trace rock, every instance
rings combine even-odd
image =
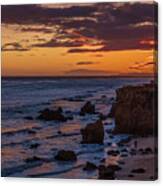
[[[112,129],[106,129],[106,133],[110,134],[112,131]]]
[[[92,104],[91,103],[89,100],[87,103],[86,101],[86,104],[81,108],[80,115],[90,114],[94,114],[95,112],[95,106]]]
[[[21,114],[24,112],[20,110],[19,110],[15,112]]]
[[[120,151],[122,152],[126,152],[127,154],[128,150],[125,148]]]
[[[99,119],[102,120],[106,120],[108,116],[101,113],[99,115]],[[108,124],[109,123],[105,123],[104,125]]]
[[[56,160],[65,161],[76,161],[77,160],[77,156],[76,155],[73,151],[67,150],[62,150],[58,151],[57,155],[55,157]]]
[[[115,137],[113,135],[109,135],[109,138],[113,139]]]
[[[54,111],[49,109],[45,109],[41,111],[40,110],[40,115],[36,118],[43,120],[50,121],[55,120],[59,121],[63,121],[63,122],[67,120],[67,118],[62,114],[62,110],[59,106],[58,110],[54,110]]]
[[[128,177],[134,177],[134,175],[130,174],[129,173]]]
[[[118,134],[123,133],[137,135],[141,136],[155,133],[156,135],[157,131],[157,87],[152,84],[144,84],[146,85],[138,86],[126,86],[116,90],[116,101],[112,106],[112,108],[109,116],[111,116],[115,118],[115,124],[116,122],[114,133]]]
[[[121,154],[121,157],[128,157],[128,154],[124,153],[126,154]]]
[[[153,176],[150,176],[149,179],[151,180],[155,180]]]
[[[145,150],[146,153],[148,154],[152,154],[153,152],[153,150],[149,147],[148,146]]]
[[[105,158],[104,158],[99,161],[102,163],[106,162],[105,161]]]
[[[24,119],[29,120],[33,120],[33,117],[29,116],[25,116],[27,117],[24,117]]]
[[[141,168],[137,168],[139,169],[134,169],[130,172],[135,173],[141,173],[139,174],[144,173],[145,173],[145,169]]]
[[[108,168],[112,169],[114,171],[118,171],[122,169],[120,166],[116,165],[109,165]]]
[[[106,153],[109,155],[116,156],[120,154],[121,153],[117,150],[110,150]]]
[[[62,134],[62,132],[60,131],[56,132],[59,134]]]
[[[38,143],[34,143],[30,145],[31,150],[32,149],[35,149],[39,147],[41,145]]]
[[[34,156],[32,158],[28,158],[24,161],[27,163],[31,163],[42,160],[40,157]]]
[[[36,134],[36,131],[34,129],[31,129],[27,130],[28,134]]]
[[[122,139],[122,140],[117,143],[121,145],[123,144],[123,145],[131,141],[132,137],[128,137],[124,139]]]
[[[98,168],[99,172],[98,173],[98,178],[101,179],[111,180],[115,179],[115,170],[114,172],[111,168],[107,167],[103,166],[105,165],[100,165]]]
[[[106,95],[102,95],[101,97],[102,99],[106,99],[108,97]]]
[[[144,151],[143,148],[138,149],[139,152],[143,152]]]
[[[95,144],[103,144],[104,136],[104,129],[103,124],[99,119],[97,122],[89,124],[83,129],[81,129],[82,139],[82,143]]]
[[[90,171],[97,169],[97,166],[94,164],[90,162],[86,162],[86,164],[83,169],[83,170]]]

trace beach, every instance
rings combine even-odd
[[[157,140],[157,136],[151,134],[140,136],[127,133],[115,133],[116,125],[116,118],[108,116],[116,100],[116,90],[124,86],[135,85],[135,86],[150,82],[152,78],[100,78],[60,79],[55,78],[47,79],[36,78],[12,79],[2,79],[2,176],[21,177],[40,177],[90,179],[111,179],[154,180],[157,178],[155,170],[157,158],[155,149]]]

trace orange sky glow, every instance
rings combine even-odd
[[[144,4],[132,3],[121,3],[116,5],[116,3],[103,3],[99,4],[84,4],[54,5],[10,5],[2,6],[2,76],[95,76],[97,75],[102,76],[125,75],[137,76],[142,75],[152,75],[155,71],[156,59],[155,57],[157,53],[156,46],[157,45],[154,31],[157,29],[157,23],[152,12],[150,10],[154,11],[154,5],[148,3]],[[143,17],[137,15],[136,9],[139,9]],[[25,15],[21,17],[23,13],[24,7],[26,10]],[[31,11],[36,12],[31,18]]]

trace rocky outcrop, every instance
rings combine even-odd
[[[80,114],[81,115],[90,114],[94,114],[95,112],[95,106],[89,101],[87,102],[86,103],[81,109]]]
[[[98,168],[97,167],[95,164],[94,164],[88,161],[87,163],[86,161],[86,164],[83,168],[83,170],[88,171],[92,171]]]
[[[110,113],[110,117],[114,117],[116,125],[114,133],[125,133],[139,135],[146,135],[156,133],[155,130],[157,126],[157,89],[155,85],[151,83],[152,84],[147,84],[140,86],[126,86],[117,90],[116,93],[116,101],[113,105]]]
[[[56,110],[51,110],[47,108],[48,109],[45,109],[41,111],[40,110],[40,114],[37,118],[37,119],[49,121],[55,120],[60,121],[65,121],[68,119],[63,115],[62,110],[63,109],[59,108]]]
[[[98,168],[98,172],[99,176],[98,174],[98,179],[110,180],[114,180],[115,178],[115,171],[110,168],[103,165],[100,165]]]
[[[89,124],[83,129],[81,129],[82,139],[82,143],[95,144],[103,144],[104,136],[104,131],[103,122],[102,124],[101,120],[98,120],[97,122]]]
[[[63,161],[76,161],[77,160],[77,156],[76,155],[73,151],[67,150],[62,150],[58,151],[57,155],[55,157],[56,160]]]
[[[99,179],[111,180],[115,179],[115,172],[116,172],[122,169],[119,165],[110,165],[108,166],[100,165],[98,168]]]

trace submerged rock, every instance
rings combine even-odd
[[[25,116],[27,117],[24,117],[24,119],[29,120],[33,120],[33,117],[29,116]]]
[[[65,161],[76,161],[77,160],[77,156],[76,155],[73,151],[67,150],[62,150],[58,151],[57,155],[55,157],[56,160]]]
[[[27,163],[31,163],[42,160],[40,157],[34,156],[30,158],[28,158],[24,161]]]
[[[135,173],[139,173],[139,174],[147,172],[144,170],[146,169],[140,168],[136,169],[134,169],[130,172]]]
[[[105,120],[109,117],[108,116],[101,113],[99,113],[99,119],[101,120]],[[108,125],[110,123],[106,123],[103,125]]]
[[[147,85],[137,86],[126,86],[117,90],[116,93],[116,101],[112,106],[111,113],[110,111],[110,116],[115,118],[115,122],[116,124],[114,133],[125,133],[137,135],[144,135],[156,133],[157,121],[157,89],[155,85],[153,84],[145,84]]]
[[[65,121],[68,119],[63,115],[62,110],[63,109],[59,107],[57,110],[43,109],[45,110],[40,111],[40,115],[36,118],[43,120],[49,121],[54,120],[61,121]]]
[[[99,144],[103,144],[104,136],[104,131],[103,122],[102,124],[101,120],[98,120],[97,122],[89,124],[83,129],[81,129],[82,139],[82,143]]]
[[[97,166],[94,164],[90,162],[86,162],[86,164],[83,169],[83,170],[90,171],[97,169]]]
[[[117,156],[121,153],[117,150],[110,150],[106,153],[109,155],[113,156]]]
[[[86,101],[86,104],[81,108],[80,115],[90,114],[94,114],[95,112],[95,106],[92,104],[91,103],[89,100],[87,103]]]
[[[30,146],[31,149],[35,149],[39,147],[41,145],[38,143],[32,143]]]

